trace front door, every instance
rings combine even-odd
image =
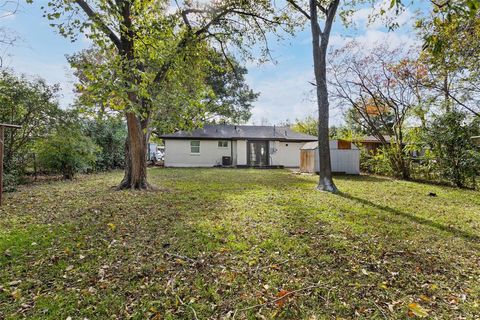
[[[248,166],[265,166],[269,165],[268,145],[268,141],[248,141],[247,154]]]

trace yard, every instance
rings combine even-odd
[[[34,319],[218,319],[270,318],[287,319],[401,319],[419,317],[438,319],[475,319],[480,313],[480,196],[478,192],[365,176],[358,177],[338,176],[335,181],[343,193],[336,195],[317,192],[314,188],[317,177],[294,174],[286,170],[170,169],[152,169],[149,173],[150,181],[160,189],[154,192],[115,191],[111,189],[123,177],[121,172],[84,176],[73,182],[55,182],[23,187],[17,192],[5,195],[7,204],[0,210],[0,319],[17,319],[26,317]]]

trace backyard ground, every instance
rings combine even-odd
[[[122,172],[79,177],[75,182],[54,182],[22,187],[17,192],[6,195],[6,204],[0,211],[0,319],[30,318],[35,319],[269,319],[401,319],[420,317],[435,319],[478,319],[480,312],[480,196],[478,192],[365,176],[356,177],[340,176],[335,180],[342,193],[337,195],[317,192],[314,188],[317,177],[294,174],[288,170],[152,169],[149,173],[150,181],[160,189],[154,192],[115,191],[110,188],[120,181]]]

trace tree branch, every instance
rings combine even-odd
[[[114,44],[120,52],[122,49],[122,44],[119,38],[115,33],[115,32],[108,27],[102,20],[98,14],[83,0],[75,0],[75,1],[92,21],[98,24],[100,28],[105,34]]]
[[[304,10],[302,9],[300,5],[299,5],[293,0],[287,0],[287,2],[291,5],[298,11],[302,14],[308,19],[311,20],[311,18],[309,14]]]

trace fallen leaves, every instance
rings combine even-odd
[[[427,317],[429,314],[429,310],[416,303],[412,303],[408,304],[408,316],[412,317],[415,316],[422,318]]]
[[[22,295],[21,294],[21,290],[19,289],[17,289],[13,291],[12,290],[11,295],[14,300],[18,300],[20,299]]]
[[[275,303],[277,307],[283,307],[288,300],[287,299],[292,296],[291,295],[289,291],[283,289],[279,291],[276,296],[281,299],[277,299]]]
[[[107,226],[112,232],[115,232],[117,228],[115,224],[113,223],[108,223]]]

